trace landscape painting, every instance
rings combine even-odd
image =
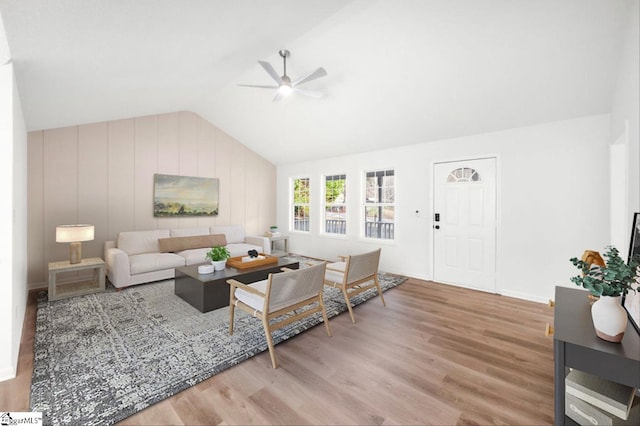
[[[154,174],[154,217],[163,217],[202,216],[218,216],[219,187],[219,179],[213,178],[192,177],[160,174]]]

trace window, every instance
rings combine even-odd
[[[324,215],[325,223],[324,232],[331,234],[346,234],[346,175],[337,175],[325,176],[325,202]]]
[[[475,169],[469,168],[459,168],[450,172],[447,178],[447,183],[470,182],[477,182],[481,180],[479,174]]]
[[[365,237],[369,238],[390,239],[394,239],[395,199],[395,187],[394,170],[386,170],[382,171],[366,172],[365,177],[366,181],[365,186]]]
[[[297,178],[293,179],[292,210],[293,223],[292,224],[292,230],[299,231],[309,232],[310,206],[310,178]]]

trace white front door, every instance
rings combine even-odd
[[[434,227],[434,281],[453,284],[492,292],[496,290],[496,158],[491,158],[439,163],[434,164],[434,210],[432,219]]]

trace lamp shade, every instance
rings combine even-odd
[[[76,225],[61,225],[56,227],[56,242],[65,243],[75,242],[90,241],[94,239],[94,226],[85,224],[80,224]]]

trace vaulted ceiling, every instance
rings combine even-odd
[[[227,0],[0,0],[0,11],[28,130],[35,130],[183,110],[194,111],[273,163],[279,164],[380,149],[542,123],[610,111],[628,15],[633,0]],[[238,87],[237,83],[273,84],[256,60],[269,60],[280,74],[283,66],[277,50],[285,48],[291,51],[286,73],[295,79],[322,65],[329,74],[303,87],[324,92],[326,97],[315,99],[293,95],[280,102],[272,103],[273,91]]]

